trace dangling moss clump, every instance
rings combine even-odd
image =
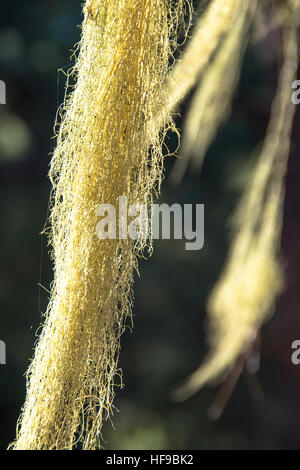
[[[74,72],[77,76],[76,87],[66,99],[65,110],[57,138],[57,146],[51,162],[50,176],[53,186],[51,201],[51,239],[55,275],[44,323],[27,376],[28,383],[26,400],[19,422],[16,442],[11,446],[15,449],[72,449],[78,442],[83,449],[99,448],[103,420],[111,415],[115,386],[121,382],[118,366],[119,341],[127,318],[131,316],[133,272],[137,267],[137,257],[148,241],[141,238],[135,242],[130,239],[101,240],[96,236],[97,217],[96,210],[99,204],[109,203],[117,207],[117,198],[122,195],[127,196],[128,204],[139,203],[150,204],[155,190],[159,188],[162,171],[162,141],[164,133],[172,124],[168,115],[162,133],[157,116],[165,113],[167,99],[164,86],[169,66],[171,38],[175,43],[176,30],[183,17],[184,0],[87,0],[84,6],[84,17],[80,50]]]
[[[239,355],[245,353],[254,340],[261,325],[272,313],[275,302],[284,287],[284,277],[280,260],[280,244],[282,228],[285,177],[290,147],[291,132],[295,108],[291,101],[291,86],[296,78],[299,58],[297,42],[297,29],[299,22],[299,0],[287,9],[279,10],[282,25],[283,63],[277,92],[273,104],[267,133],[254,173],[239,204],[233,222],[233,240],[225,267],[208,300],[208,311],[210,322],[210,331],[211,351],[207,359],[188,379],[185,385],[174,393],[177,400],[185,399],[196,392],[206,383],[220,378],[231,369]]]
[[[169,128],[176,130],[169,114],[190,89],[198,84],[185,142],[191,154],[193,145],[203,144],[203,156],[218,127],[227,115],[238,74],[248,25],[248,12],[253,10],[256,2],[248,0],[212,0],[201,17],[183,55],[170,72],[169,60],[177,43],[177,29],[183,23],[186,0],[85,0],[84,19],[79,54],[73,73],[76,78],[76,86],[66,99],[50,170],[52,185],[50,224],[54,275],[50,299],[43,326],[27,376],[27,396],[19,421],[16,441],[10,446],[14,449],[72,449],[78,444],[83,450],[102,447],[101,432],[103,420],[111,417],[115,387],[122,385],[121,372],[118,367],[120,340],[127,319],[131,317],[133,276],[139,255],[146,249],[151,250],[151,240],[142,238],[134,241],[130,239],[100,240],[96,233],[98,205],[110,203],[117,208],[119,196],[126,196],[129,204],[151,204],[154,194],[159,191],[163,167],[162,144],[165,133]],[[296,76],[298,58],[297,31],[300,0],[275,1],[283,26],[283,63],[279,85],[266,138],[252,179],[240,203],[235,219],[232,245],[225,268],[209,299],[208,310],[211,326],[212,353],[176,395],[181,399],[195,393],[204,383],[218,378],[230,368],[239,355],[253,339],[260,326],[270,313],[283,285],[283,277],[279,257],[285,170],[287,165],[294,108],[290,100],[290,87]],[[225,96],[223,101],[218,87],[225,86]],[[221,83],[225,73],[228,80]]]

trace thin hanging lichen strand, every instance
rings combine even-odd
[[[284,286],[284,277],[279,254],[283,212],[283,202],[285,186],[285,175],[288,161],[295,108],[291,101],[290,86],[296,78],[299,55],[297,40],[297,29],[299,22],[299,2],[294,2],[295,10],[288,11],[283,22],[283,62],[276,96],[273,102],[270,121],[265,140],[255,170],[238,206],[233,225],[234,232],[232,244],[225,267],[209,298],[208,309],[210,324],[211,351],[204,362],[188,379],[185,385],[174,393],[176,400],[183,400],[194,394],[205,384],[220,378],[231,369],[238,356],[246,351],[262,324],[273,312],[275,303]]]

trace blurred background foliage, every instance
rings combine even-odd
[[[140,263],[141,277],[136,276],[133,333],[128,329],[122,338],[121,365],[123,370],[125,387],[118,392],[113,422],[105,425],[103,433],[109,449],[275,449],[300,447],[300,366],[293,366],[290,361],[292,340],[300,338],[299,294],[300,290],[300,225],[298,208],[300,163],[296,158],[300,148],[299,138],[294,131],[288,177],[283,244],[283,259],[287,275],[287,285],[274,317],[262,330],[262,365],[258,376],[265,398],[263,405],[256,398],[255,391],[241,378],[221,419],[214,424],[205,416],[217,389],[208,387],[186,402],[177,404],[170,399],[170,392],[200,363],[207,349],[205,301],[222,267],[228,246],[228,219],[251,172],[253,151],[263,139],[276,86],[280,59],[277,33],[273,32],[263,39],[250,44],[247,50],[231,116],[214,141],[207,155],[202,173],[198,175],[187,173],[179,186],[171,186],[167,180],[175,158],[166,158],[166,172],[160,202],[205,203],[205,246],[200,252],[184,251],[184,241],[173,240],[155,241],[153,257]],[[81,2],[68,0],[52,1],[16,0],[2,3],[0,23],[0,79],[5,81],[7,89],[7,105],[0,105],[0,218],[1,234],[0,297],[1,301],[0,338],[7,344],[7,365],[0,366],[0,445],[3,450],[14,437],[16,420],[25,397],[25,373],[32,353],[40,321],[40,313],[45,311],[52,274],[46,238],[40,235],[46,220],[50,185],[47,176],[50,155],[54,145],[53,126],[57,108],[63,99],[67,71],[73,63],[72,50],[80,38]],[[177,125],[181,127],[190,98],[181,104]],[[175,149],[177,140],[169,134],[168,147]],[[299,111],[296,115],[295,130],[299,121]]]

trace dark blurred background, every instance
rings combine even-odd
[[[205,203],[205,246],[200,252],[184,250],[184,241],[155,241],[153,257],[140,264],[141,277],[136,277],[135,287],[134,328],[132,332],[128,329],[122,338],[121,366],[124,372],[125,388],[118,392],[113,422],[115,429],[107,422],[103,433],[109,449],[300,449],[300,367],[291,364],[291,342],[300,338],[300,222],[299,215],[300,141],[296,131],[300,118],[297,110],[288,174],[282,254],[287,276],[286,290],[279,303],[275,314],[262,330],[262,363],[258,378],[265,397],[264,405],[259,402],[251,386],[241,377],[219,422],[212,422],[205,416],[218,388],[207,388],[186,402],[179,404],[171,402],[170,392],[199,365],[207,350],[205,301],[223,265],[228,245],[227,221],[250,174],[253,152],[264,137],[280,64],[280,53],[276,33],[249,45],[243,65],[241,82],[236,93],[232,115],[220,131],[208,153],[202,173],[198,175],[187,173],[179,186],[173,188],[167,181],[174,159],[166,160],[166,174],[160,202]],[[71,50],[80,38],[81,2],[72,0],[46,1],[35,0],[7,2],[1,1],[0,34],[0,79],[7,84],[7,104],[0,106],[0,225],[1,229],[0,302],[0,337],[7,345],[7,365],[0,365],[0,446],[3,450],[14,438],[16,421],[25,396],[25,374],[36,338],[36,333],[47,304],[49,283],[52,279],[52,268],[48,254],[47,240],[40,235],[46,219],[50,185],[47,175],[50,156],[54,144],[53,125],[57,108],[64,98],[65,74],[72,64]],[[176,122],[180,128],[190,97],[180,107],[181,117]],[[170,146],[175,145],[174,138],[170,136]]]

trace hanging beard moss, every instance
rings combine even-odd
[[[245,3],[247,8],[248,1],[242,0],[212,0],[209,4],[200,18],[192,34],[192,37],[187,46],[182,58],[178,62],[171,73],[168,82],[168,108],[173,109],[180,100],[184,98],[190,89],[196,84],[200,74],[202,73],[216,51],[222,40],[231,29],[239,17],[244,15]]]
[[[51,162],[50,176],[53,186],[51,201],[51,239],[55,275],[44,323],[27,376],[27,396],[20,419],[14,449],[72,449],[78,443],[84,449],[99,448],[103,420],[111,415],[115,386],[121,386],[121,373],[118,367],[119,342],[127,318],[131,316],[132,295],[131,290],[134,271],[137,267],[137,256],[146,246],[146,240],[100,240],[96,235],[97,218],[96,209],[99,204],[109,203],[117,207],[117,198],[121,195],[127,196],[128,204],[139,203],[150,204],[155,191],[159,189],[162,171],[162,154],[161,145],[164,133],[172,124],[168,116],[162,133],[156,115],[165,114],[166,98],[164,85],[168,68],[171,40],[175,41],[176,28],[183,17],[183,0],[90,0],[85,3],[82,36],[79,54],[74,72],[77,77],[76,87],[66,100],[64,114],[57,139],[57,146]]]
[[[201,77],[185,119],[184,124],[183,142],[181,152],[184,158],[179,158],[176,162],[171,177],[173,182],[177,183],[182,179],[190,159],[194,170],[200,171],[206,152],[218,129],[228,116],[230,112],[233,95],[240,73],[240,68],[246,42],[247,35],[255,7],[256,2],[253,0],[245,0],[239,5],[238,15],[231,28],[226,35],[219,49],[211,61],[202,77]]]
[[[165,133],[170,128],[175,129],[169,114],[189,90],[201,79],[192,110],[197,111],[189,120],[194,129],[189,148],[200,141],[205,151],[222,119],[226,117],[239,69],[247,26],[247,14],[255,2],[247,0],[211,0],[197,25],[182,57],[168,75],[170,57],[177,43],[177,28],[183,23],[185,0],[87,0],[84,5],[84,20],[79,54],[73,74],[76,78],[76,86],[66,99],[50,171],[53,188],[51,197],[50,236],[54,266],[54,279],[44,323],[27,376],[27,396],[19,421],[16,441],[10,446],[14,449],[58,450],[75,448],[94,449],[101,447],[102,421],[111,417],[115,387],[122,386],[121,372],[118,367],[120,337],[125,328],[126,320],[131,318],[133,273],[137,268],[137,258],[146,250],[151,251],[151,241],[143,239],[98,239],[96,231],[98,221],[97,208],[100,204],[111,204],[117,208],[119,196],[127,196],[128,205],[139,204],[151,205],[154,194],[159,191],[163,168],[162,144]],[[225,268],[209,299],[208,310],[211,323],[211,355],[177,394],[177,398],[185,398],[196,391],[205,383],[217,378],[230,368],[238,356],[253,339],[258,329],[270,313],[283,284],[279,253],[285,175],[294,109],[290,100],[291,83],[295,80],[298,57],[296,33],[300,0],[275,1],[284,27],[284,63],[267,135],[254,175],[241,201],[234,222],[233,242]],[[226,90],[225,102],[218,93],[217,86]],[[206,106],[212,99],[214,104],[205,117]]]
[[[285,176],[289,153],[291,132],[295,107],[291,101],[291,85],[296,78],[299,57],[297,43],[297,28],[299,21],[298,6],[295,2],[290,10],[279,13],[283,24],[283,63],[277,92],[272,108],[271,117],[265,140],[254,173],[238,207],[233,223],[233,241],[225,268],[211,294],[208,303],[208,311],[210,322],[210,332],[211,352],[203,365],[191,375],[184,386],[175,392],[174,397],[178,400],[185,399],[195,393],[206,383],[220,378],[231,369],[239,355],[245,353],[253,342],[261,325],[272,313],[276,299],[283,289],[284,279],[279,254],[282,225]]]

